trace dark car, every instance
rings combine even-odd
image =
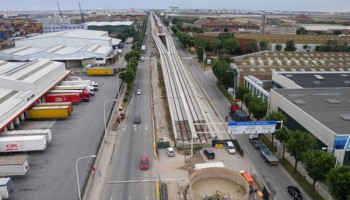
[[[293,186],[288,186],[286,190],[287,190],[287,192],[291,195],[293,199],[301,200],[302,199],[302,195],[301,192],[297,187]]]
[[[213,150],[209,149],[206,149],[202,152],[204,152],[204,154],[207,158],[208,159],[215,159],[215,154]]]
[[[134,124],[140,124],[141,122],[141,117],[139,116],[135,116],[134,120]]]

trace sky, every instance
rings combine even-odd
[[[193,9],[224,9],[247,10],[269,10],[292,11],[311,11],[350,12],[350,0],[78,0],[80,1],[72,0],[2,0],[0,8],[1,11],[39,10],[57,10],[57,3],[58,1],[62,10],[67,10],[78,9],[78,3],[79,1],[83,10],[100,8],[105,9],[127,9],[134,8],[136,9],[169,8],[169,6],[176,6],[180,8]]]

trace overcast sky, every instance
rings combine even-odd
[[[74,0],[2,0],[0,10],[4,11],[13,10],[57,10],[57,1],[59,2],[62,10],[78,9],[78,2],[80,2],[83,10],[86,9],[107,8],[112,9],[128,9],[133,8],[137,9],[164,8],[169,8],[169,6],[176,6],[180,8],[216,9],[227,9],[250,10],[277,10],[300,11],[335,11],[350,12],[350,0],[82,0],[78,1]]]

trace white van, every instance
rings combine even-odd
[[[226,142],[226,149],[227,149],[229,154],[235,154],[236,151],[235,148],[234,144],[230,141]]]

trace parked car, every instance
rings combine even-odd
[[[146,156],[142,156],[140,159],[140,169],[143,170],[147,170],[149,168],[149,164],[148,159]]]
[[[138,116],[135,116],[134,120],[134,124],[140,124],[141,122],[141,117],[137,115]]]
[[[144,58],[143,55],[140,59],[141,62],[144,62]]]
[[[204,149],[204,152],[203,150],[205,157],[206,155],[207,159],[215,159],[215,154],[213,150],[209,149]]]
[[[302,199],[302,195],[301,192],[297,187],[293,186],[288,186],[286,190],[287,190],[287,192],[291,195],[293,199],[301,200]]]
[[[171,147],[167,148],[166,150],[168,157],[175,157],[175,152],[173,148]]]
[[[235,154],[236,150],[234,145],[231,141],[227,141],[226,144],[226,148],[229,154]]]
[[[141,95],[141,90],[139,88],[136,92],[137,95]]]

